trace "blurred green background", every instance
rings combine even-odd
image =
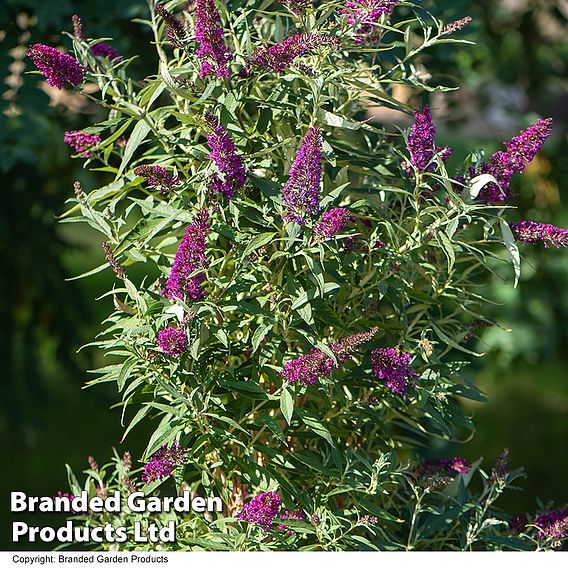
[[[12,549],[8,498],[10,490],[22,490],[34,495],[50,495],[67,486],[64,464],[69,463],[77,472],[86,467],[88,454],[103,462],[110,459],[113,446],[139,457],[147,435],[142,428],[121,445],[120,410],[108,410],[119,398],[111,388],[82,389],[89,369],[99,365],[97,351],[76,349],[93,339],[111,308],[110,300],[93,301],[112,286],[113,276],[108,270],[86,280],[65,280],[104,262],[99,237],[81,225],[56,223],[77,178],[87,191],[110,180],[83,170],[81,160],[72,160],[63,138],[64,131],[83,128],[99,118],[99,110],[80,97],[46,88],[37,75],[24,75],[32,67],[25,57],[25,46],[37,42],[70,47],[61,30],[72,31],[71,14],[80,13],[91,37],[113,37],[113,45],[124,54],[140,54],[131,72],[141,78],[155,71],[150,35],[131,19],[147,15],[147,4],[141,0],[72,1],[68,0],[0,0],[0,167],[2,203],[0,209],[0,298],[0,356],[3,372],[0,384],[0,444],[4,463],[0,474],[3,497],[0,549]],[[423,61],[433,76],[463,87],[458,91],[431,96],[442,141],[455,147],[454,165],[472,148],[483,147],[490,153],[538,116],[553,116],[555,123],[554,135],[523,177],[515,179],[521,209],[513,215],[568,227],[568,135],[568,0],[425,0],[423,4],[448,21],[470,14],[475,21],[459,35],[476,41],[476,46],[439,46]],[[510,266],[497,266],[504,279],[489,280],[480,292],[498,305],[487,304],[488,315],[502,324],[484,332],[475,345],[488,356],[474,361],[467,373],[487,394],[493,403],[470,408],[477,426],[476,436],[465,445],[431,447],[431,454],[456,453],[475,461],[481,455],[491,463],[504,447],[510,447],[512,466],[524,466],[529,478],[522,483],[523,491],[510,494],[503,503],[510,514],[537,509],[537,497],[560,504],[567,503],[568,333],[568,251],[525,248],[523,280],[516,291],[510,285]],[[35,524],[47,524],[47,517],[35,517]]]

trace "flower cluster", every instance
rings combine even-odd
[[[177,467],[183,465],[186,460],[186,455],[190,449],[183,447],[178,443],[174,443],[169,449],[166,444],[162,445],[151,458],[149,462],[144,466],[144,470],[141,477],[142,481],[147,484],[156,481],[160,480],[171,475]]]
[[[232,60],[232,54],[224,42],[223,33],[219,12],[214,0],[196,0],[195,21],[195,39],[199,46],[196,52],[197,57],[201,63],[200,78],[215,74],[219,77],[229,77],[228,63]]]
[[[203,269],[207,264],[206,252],[207,248],[207,239],[209,227],[208,213],[206,209],[202,209],[197,214],[192,223],[188,226],[176,253],[170,275],[162,291],[163,295],[170,299],[178,298],[188,301],[201,299],[205,297],[205,291],[202,286],[205,280]]]
[[[280,507],[280,498],[278,494],[274,492],[265,492],[254,497],[251,501],[244,505],[243,509],[237,515],[238,518],[247,522],[255,524],[268,532],[272,526],[274,520],[278,514]]]
[[[323,46],[329,46],[335,49],[339,49],[340,41],[338,37],[330,34],[313,32],[311,33],[297,33],[271,46],[261,46],[252,53],[248,59],[245,66],[241,71],[241,76],[247,77],[252,73],[252,69],[281,73],[289,68],[296,58],[311,53],[316,49]]]
[[[282,191],[283,201],[287,208],[286,220],[293,221],[301,225],[305,223],[306,214],[310,213],[316,215],[319,211],[321,196],[322,161],[322,134],[320,129],[316,127],[310,127],[300,144],[289,172],[289,178]]]
[[[407,393],[409,387],[414,385],[417,375],[412,366],[412,354],[398,347],[393,348],[382,348],[373,350],[371,355],[372,359],[373,371],[376,377],[384,382],[385,386],[393,393],[403,396]]]
[[[464,27],[468,25],[472,22],[472,18],[469,16],[467,16],[452,22],[444,26],[442,30],[442,34],[449,35],[464,28]]]
[[[103,42],[99,42],[91,46],[90,50],[95,57],[105,58],[112,62],[118,62],[122,61],[122,57],[118,51],[114,49],[111,45]]]
[[[434,158],[436,155],[443,161],[447,161],[453,150],[449,147],[443,147],[436,146],[435,142],[436,128],[433,122],[432,115],[429,106],[426,105],[415,113],[415,119],[408,136],[407,149],[410,155],[410,163],[417,169],[421,171],[431,171],[435,168]],[[410,174],[411,168],[407,166],[404,170]]]
[[[213,161],[222,176],[222,178],[216,173],[212,176],[210,184],[213,191],[221,194],[228,199],[231,199],[235,191],[243,187],[246,181],[246,173],[242,159],[236,152],[236,147],[229,133],[212,113],[208,112],[205,116],[205,123],[209,130],[207,137],[208,145],[211,151],[208,158]]]
[[[157,3],[156,7],[156,11],[164,22],[166,31],[166,37],[174,47],[180,48],[184,48],[187,34],[184,24],[179,20],[162,5]]]
[[[165,167],[157,165],[149,166],[144,164],[143,166],[139,166],[134,169],[134,173],[138,176],[142,177],[146,180],[149,187],[155,187],[159,189],[161,194],[171,193],[176,185],[180,183],[180,178],[169,173]]]
[[[469,341],[475,338],[479,332],[487,328],[495,325],[495,322],[486,320],[476,319],[471,321],[466,324],[466,332],[464,336],[464,341]]]
[[[349,210],[344,208],[334,208],[325,212],[324,212],[319,222],[314,226],[314,230],[319,238],[330,238],[342,230],[351,221],[352,216]]]
[[[415,477],[420,478],[442,474],[448,474],[453,475],[457,473],[468,473],[471,467],[468,461],[460,457],[455,457],[451,458],[445,458],[429,460],[426,460],[413,468],[412,472]]]
[[[101,143],[101,137],[97,134],[92,134],[81,130],[79,131],[66,131],[64,137],[64,141],[72,147],[75,152],[83,157],[91,157],[94,148]]]
[[[171,356],[180,356],[187,350],[187,339],[185,331],[183,328],[178,328],[170,326],[159,331],[157,338],[157,342],[160,349],[167,354]]]
[[[330,349],[334,354],[335,360],[319,349],[314,349],[309,353],[299,357],[286,363],[282,372],[280,373],[286,381],[291,382],[301,381],[307,385],[312,385],[322,378],[331,376],[333,371],[339,369],[340,365],[349,359],[359,346],[370,341],[376,334],[379,328],[373,328],[368,332],[358,333],[350,336],[330,345]]]
[[[307,518],[304,512],[300,510],[292,511],[286,510],[284,513],[279,515],[279,520],[295,520],[303,522],[307,522]],[[295,531],[287,527],[286,523],[280,523],[278,526],[278,530],[285,531],[287,535],[291,535],[295,534]]]
[[[495,152],[489,163],[485,162],[480,163],[474,171],[475,175],[484,174],[489,174],[495,177],[497,184],[489,183],[480,192],[478,199],[486,203],[497,203],[505,201],[511,197],[510,185],[512,177],[515,173],[522,173],[540,150],[552,131],[552,118],[539,120],[534,124],[509,141],[503,143],[507,150]]]
[[[52,47],[42,44],[34,44],[28,50],[27,54],[36,66],[41,74],[45,77],[48,84],[60,89],[67,83],[77,88],[83,81],[86,74],[86,68],[78,62],[75,58]]]
[[[399,0],[348,0],[341,11],[346,17],[347,23],[355,27],[355,35],[354,39],[357,44],[374,41],[377,30],[377,24],[384,15],[387,19],[391,16],[395,6],[398,4]]]
[[[564,538],[568,538],[568,509],[560,509],[541,514],[532,522],[537,528],[537,537],[539,540],[550,539],[553,541],[559,541]]]
[[[541,241],[547,249],[551,244],[557,248],[568,247],[568,230],[554,226],[550,224],[543,224],[530,221],[522,221],[511,224],[511,230],[516,240],[526,244],[536,244]]]

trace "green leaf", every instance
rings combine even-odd
[[[253,238],[248,244],[245,249],[242,256],[244,258],[251,254],[255,250],[259,248],[272,241],[274,237],[277,233],[273,232],[268,233],[262,233]]]
[[[521,264],[520,253],[515,241],[515,239],[508,223],[502,219],[500,219],[500,227],[504,242],[511,257],[514,269],[515,277],[514,287],[517,288],[521,273]]]
[[[294,410],[294,402],[293,398],[287,388],[283,388],[280,398],[280,408],[283,415],[289,425],[291,424],[291,422]]]
[[[144,119],[140,119],[135,126],[131,134],[125,149],[123,157],[117,175],[117,179],[124,172],[133,156],[134,152],[145,139],[151,129],[149,124]]]

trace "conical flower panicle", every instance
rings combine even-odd
[[[286,220],[293,221],[301,225],[305,224],[306,216],[311,215],[317,215],[320,207],[321,195],[322,161],[323,157],[322,150],[322,131],[316,127],[310,127],[300,144],[289,172],[289,178],[282,192],[283,201],[287,209],[285,216]]]
[[[551,244],[557,248],[563,248],[568,247],[568,230],[549,224],[538,223],[531,221],[521,221],[510,225],[512,233],[517,241],[527,244],[536,244],[542,242],[547,249]]]
[[[207,265],[206,251],[207,247],[207,240],[209,228],[208,213],[206,209],[202,209],[195,217],[192,223],[188,226],[176,253],[170,274],[162,293],[166,297],[172,300],[179,298],[187,302],[202,299],[207,295],[202,286],[206,278],[203,270]]]
[[[491,183],[486,185],[479,194],[478,199],[486,203],[498,203],[508,200],[511,196],[510,184],[514,173],[522,173],[540,150],[551,133],[553,123],[551,118],[539,120],[534,124],[509,141],[503,143],[507,150],[496,152],[491,158],[490,163],[484,162],[478,165],[475,175],[488,174],[493,175],[499,184]]]
[[[194,23],[195,25],[195,37],[198,47],[196,53],[197,57],[201,63],[200,76],[202,78],[212,75],[225,78],[229,77],[228,63],[232,60],[233,56],[224,41],[224,33],[219,12],[214,0],[196,0],[196,6]]]
[[[77,88],[83,81],[86,74],[86,68],[82,65],[73,57],[56,49],[46,45],[37,43],[31,46],[28,50],[27,54],[34,63],[41,74],[45,77],[48,84],[60,89],[67,83]]]
[[[341,231],[342,229],[346,227],[353,218],[351,213],[348,209],[342,208],[334,208],[325,212],[324,212],[319,222],[314,227],[314,231],[316,234],[318,239],[330,238]]]
[[[204,116],[205,123],[209,130],[207,137],[208,145],[211,151],[208,158],[213,161],[222,175],[222,179],[215,173],[211,179],[210,184],[214,192],[220,193],[230,200],[235,192],[246,184],[246,171],[242,159],[237,153],[233,139],[229,133],[214,115],[209,112]]]
[[[253,69],[264,71],[271,71],[277,73],[281,73],[289,69],[291,65],[297,57],[311,53],[321,46],[329,46],[338,50],[340,43],[340,39],[336,36],[329,34],[313,32],[311,33],[298,33],[283,40],[272,46],[263,46],[255,50],[247,60],[245,68],[241,71],[241,75],[248,76],[251,74]]]
[[[369,332],[358,333],[342,339],[337,342],[330,345],[330,349],[335,354],[336,361],[319,349],[314,349],[309,353],[287,362],[284,367],[284,370],[280,373],[287,382],[293,382],[300,381],[307,385],[313,385],[323,378],[331,376],[333,371],[339,369],[341,364],[350,359],[357,349],[363,344],[371,341],[378,331],[378,328],[372,328]]]

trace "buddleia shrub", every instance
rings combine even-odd
[[[91,514],[86,522],[94,524],[177,521],[177,543],[144,545],[127,542],[121,548],[260,550],[540,549],[558,547],[566,533],[565,509],[511,519],[495,501],[523,473],[508,470],[506,452],[486,470],[459,457],[421,462],[415,453],[434,439],[465,440],[475,429],[460,400],[486,401],[482,393],[464,378],[465,355],[476,356],[470,340],[484,327],[495,324],[484,317],[483,287],[494,263],[511,262],[511,286],[520,277],[519,243],[567,246],[566,230],[516,219],[510,180],[525,169],[551,133],[552,121],[543,118],[506,143],[493,157],[476,150],[458,170],[445,168],[452,148],[439,146],[430,106],[409,106],[394,98],[393,87],[403,84],[425,92],[447,89],[425,81],[424,54],[440,45],[467,43],[459,36],[469,17],[449,24],[412,2],[271,2],[197,0],[194,6],[173,2],[149,6],[147,19],[137,23],[152,29],[156,49],[155,74],[139,81],[129,74],[135,54],[120,54],[105,40],[89,36],[89,23],[75,16],[72,55],[40,44],[30,47],[29,55],[51,85],[75,89],[108,111],[107,120],[64,135],[74,155],[94,171],[108,173],[109,184],[99,188],[76,188],[62,221],[87,223],[102,236],[105,260],[89,274],[111,268],[118,279],[107,295],[114,307],[94,345],[108,357],[109,365],[94,370],[89,386],[112,381],[120,394],[125,437],[143,421],[155,425],[144,454],[133,464],[130,455],[87,470],[83,487],[92,494],[114,490],[160,495],[187,490],[198,496],[220,495],[224,511],[202,515],[121,513],[121,518]],[[371,120],[368,112],[380,107],[407,114],[406,128],[384,127]],[[73,495],[81,490],[80,482],[70,473]]]

